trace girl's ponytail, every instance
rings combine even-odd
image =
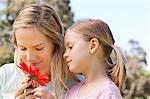
[[[124,56],[122,54],[120,50],[117,46],[113,45],[110,46],[114,49],[114,50],[116,54],[117,58],[116,56],[117,60],[116,58],[116,63],[113,67],[110,72],[110,76],[113,82],[115,82],[116,85],[120,88],[122,88],[126,79],[126,67],[125,69],[126,60]]]

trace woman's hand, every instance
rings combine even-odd
[[[15,99],[35,99],[35,98],[33,98],[34,97],[33,92],[32,92],[34,88],[38,87],[35,84],[32,83],[31,79],[27,76],[27,77],[18,90],[18,88],[15,95]],[[32,98],[31,98],[32,97]]]
[[[37,88],[36,88],[33,90],[34,94],[35,97],[41,99],[55,99],[53,95],[47,90],[43,88],[39,87]]]
[[[36,97],[34,95],[33,88],[27,88],[26,91],[27,91],[25,97],[25,99],[36,99]]]
[[[38,86],[34,85],[30,79],[31,78],[26,78],[26,80],[24,81],[19,89],[18,88],[15,95],[15,99],[38,99],[36,98],[43,99],[55,99],[53,95],[47,90],[41,87],[36,87]]]
[[[56,99],[54,97],[48,90],[41,88],[37,87],[39,88],[33,88],[35,89],[31,88],[27,88],[27,92],[25,98],[26,99]]]
[[[26,89],[33,83],[31,81],[27,82],[23,82],[19,89],[18,88],[15,94],[15,99],[24,99],[26,95]]]

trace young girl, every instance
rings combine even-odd
[[[68,66],[70,71],[74,73],[82,73],[86,79],[82,81],[74,83],[69,89],[66,95],[66,99],[122,99],[122,97],[119,89],[121,89],[124,83],[126,75],[125,62],[125,60],[120,51],[118,47],[114,45],[114,40],[111,32],[108,25],[104,22],[100,20],[93,19],[90,19],[86,20],[82,20],[76,23],[67,30],[64,41],[66,50],[64,54],[64,57]],[[110,55],[113,49],[116,53],[117,58],[115,64],[114,63],[113,65],[111,60]]]

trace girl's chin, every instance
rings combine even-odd
[[[78,73],[77,69],[72,66],[72,68],[70,65],[69,70],[74,73]]]

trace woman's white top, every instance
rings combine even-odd
[[[0,67],[0,99],[15,99],[15,93],[18,88],[24,80],[24,77],[25,79],[23,72],[13,63],[9,63],[11,64],[6,64]],[[51,82],[49,82],[47,86],[43,86],[48,90],[53,94],[54,94],[54,84]],[[63,94],[62,97],[64,96]],[[65,93],[64,91],[63,93]]]

